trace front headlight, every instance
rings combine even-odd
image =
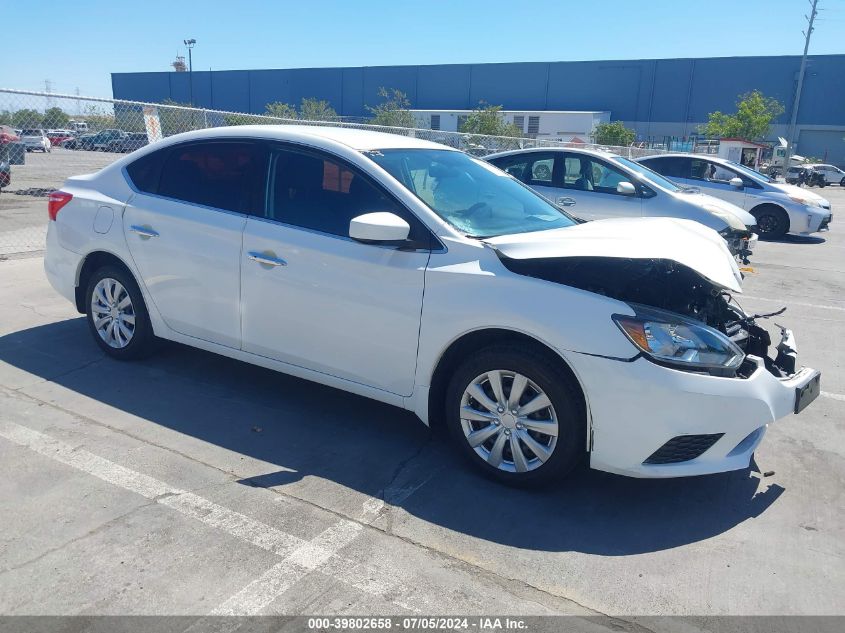
[[[743,231],[747,230],[746,225],[734,214],[713,205],[706,205],[704,208],[709,212],[724,221],[730,229],[734,230]]]
[[[819,201],[815,199],[807,198],[795,195],[788,195],[789,199],[797,203],[807,206],[816,207],[820,207],[821,205]]]
[[[637,314],[633,316],[614,315],[613,320],[637,348],[655,361],[693,370],[736,370],[744,360],[744,352],[725,335],[701,322],[670,312],[636,304],[630,304]]]

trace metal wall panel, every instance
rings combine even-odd
[[[194,99],[202,106],[262,113],[267,102],[280,101],[296,104],[305,96],[328,100],[341,115],[367,116],[366,106],[379,103],[378,88],[396,88],[406,93],[413,107],[428,109],[463,109],[475,107],[481,100],[510,109],[610,110],[614,121],[676,123],[688,133],[713,110],[732,111],[738,94],[757,89],[782,101],[787,110],[778,122],[788,121],[800,58],[796,56],[722,58],[455,65],[195,72]],[[805,125],[845,125],[845,55],[811,56],[798,122]],[[145,101],[188,101],[187,73],[119,73],[112,76],[114,97]],[[250,95],[245,105],[244,90]]]

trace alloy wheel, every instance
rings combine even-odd
[[[559,424],[554,408],[548,396],[538,385],[522,374],[507,370],[490,370],[476,377],[466,388],[461,399],[460,419],[464,435],[471,448],[491,466],[503,471],[520,473],[534,470],[542,466],[552,455],[558,442]]]
[[[119,349],[124,348],[131,342],[135,333],[136,315],[130,295],[124,286],[113,278],[105,277],[98,282],[94,288],[91,297],[91,317],[93,321],[94,328],[105,343],[111,347]]]

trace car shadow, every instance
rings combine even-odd
[[[800,244],[813,245],[825,243],[827,241],[824,237],[814,236],[792,235],[787,234],[780,238],[761,240],[769,243],[790,244]]]
[[[0,336],[0,360],[57,385],[141,419],[141,424],[159,425],[271,465],[265,473],[240,480],[243,485],[295,491],[300,496],[307,495],[305,477],[321,478],[383,500],[426,522],[495,543],[541,551],[571,551],[614,556],[659,551],[710,538],[766,511],[785,490],[779,485],[769,484],[753,468],[714,476],[665,480],[632,479],[580,468],[558,485],[540,490],[508,488],[479,476],[442,440],[409,412],[327,387],[181,345],[167,344],[154,356],[141,362],[121,363],[104,356],[92,341],[83,318],[76,318]]]

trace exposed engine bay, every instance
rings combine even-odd
[[[499,256],[505,267],[515,273],[566,285],[627,302],[655,307],[696,319],[725,334],[747,354],[763,358],[768,371],[779,378],[790,376],[796,372],[796,355],[791,333],[782,327],[782,337],[774,360],[768,356],[772,341],[768,331],[756,323],[756,319],[767,318],[781,314],[786,308],[769,314],[748,315],[733,300],[730,294],[706,279],[692,269],[672,260],[601,257],[574,257],[519,259],[510,258],[499,252]],[[740,376],[754,366],[750,361],[736,372]]]

